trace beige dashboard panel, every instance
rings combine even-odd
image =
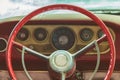
[[[52,33],[57,29],[61,27],[66,27],[72,30],[74,34],[75,38],[75,40],[74,45],[67,51],[71,51],[69,52],[73,53],[81,49],[94,40],[96,40],[100,37],[98,37],[98,32],[101,30],[99,26],[93,25],[25,25],[23,28],[27,29],[29,33],[29,37],[24,41],[22,41],[17,38],[14,40],[32,49],[42,53],[44,54],[48,54],[48,55],[52,53],[54,51],[58,49],[53,45],[53,44],[51,40]],[[41,41],[36,40],[34,34],[33,34],[36,29],[39,29],[37,28],[42,28],[46,30],[47,31],[47,35],[45,39]],[[105,41],[100,44],[99,43],[99,47],[102,55],[103,54],[104,54],[108,52],[109,50],[109,46],[107,42],[108,41]],[[86,32],[87,34],[85,36],[89,37],[89,35],[92,36],[91,39],[90,39],[86,41],[85,41],[82,39],[81,39],[80,35],[82,35],[81,32],[83,29],[87,29],[91,31],[92,31],[93,34],[89,34]],[[110,27],[109,29],[112,35],[114,40],[115,40],[115,36],[114,32]],[[88,54],[96,54],[96,49],[93,49],[93,50],[87,53]]]

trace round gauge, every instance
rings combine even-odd
[[[39,41],[43,41],[46,37],[47,35],[47,31],[46,30],[42,28],[39,28],[34,31],[34,35],[35,39]]]
[[[29,31],[27,30],[28,29],[22,28],[17,35],[17,39],[23,41],[27,40],[27,39],[29,35]]]
[[[97,34],[99,39],[101,37],[104,35],[104,34],[102,30],[99,30]]]
[[[4,38],[0,38],[0,45],[1,43],[0,48],[0,52],[4,52],[6,50],[7,44],[7,40]]]
[[[75,36],[72,30],[68,28],[64,27],[59,27],[61,28],[58,28],[53,32],[52,37],[52,42],[54,46],[54,47],[60,50],[67,50],[71,48],[74,44],[75,40]]]
[[[85,28],[81,30],[80,33],[80,38],[84,41],[90,41],[92,39],[93,35],[93,31],[91,29]]]

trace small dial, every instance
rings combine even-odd
[[[101,37],[104,35],[104,34],[102,30],[99,30],[97,34],[99,39]]]
[[[45,39],[47,35],[47,31],[46,30],[42,28],[39,28],[34,31],[34,36],[36,40],[41,41],[45,40]]]
[[[91,29],[85,28],[86,29],[82,29],[80,32],[80,38],[84,41],[90,41],[92,39],[93,35],[93,31]]]
[[[68,28],[64,27],[60,27],[62,28],[58,28],[53,32],[52,37],[52,42],[55,48],[61,50],[66,50],[70,49],[73,45],[75,41],[75,36],[72,30]]]
[[[23,41],[27,40],[29,35],[29,31],[27,29],[23,28],[18,32],[17,37],[17,39]]]
[[[6,50],[7,44],[7,40],[4,38],[0,38],[0,52],[2,52]]]

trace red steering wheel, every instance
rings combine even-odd
[[[58,9],[70,10],[78,12],[83,14],[87,16],[92,19],[95,23],[99,25],[105,34],[105,36],[100,38],[95,42],[99,43],[103,41],[103,39],[107,38],[110,48],[110,57],[111,55],[110,61],[109,68],[105,77],[104,80],[110,80],[111,75],[114,69],[115,63],[115,61],[116,55],[114,42],[110,33],[108,29],[101,19],[100,19],[90,12],[82,8],[76,6],[65,4],[54,4],[56,5],[51,5],[40,8],[34,11],[26,16],[21,20],[18,23],[13,30],[10,36],[8,41],[8,45],[6,53],[6,58],[7,62],[8,70],[12,79],[13,80],[17,80],[16,76],[13,69],[12,62],[12,47],[15,43],[16,44],[23,47],[23,45],[21,44],[16,43],[14,40],[17,34],[24,24],[28,22],[31,18],[41,13],[52,10],[60,10]],[[82,51],[79,51],[79,53],[77,53],[73,55],[72,55],[68,52],[64,50],[60,50],[56,51],[49,56],[49,57],[42,54],[41,54],[29,49],[26,47],[25,49],[31,52],[33,52],[33,54],[37,54],[36,55],[41,57],[45,59],[49,59],[49,62],[51,66],[50,66],[53,70],[61,73],[62,75],[62,71],[64,73],[66,73],[70,71],[74,68],[76,67],[73,65],[77,65],[74,63],[76,58],[75,57],[80,55],[81,52],[82,54]],[[58,62],[61,57],[64,59],[65,59],[65,61],[60,63],[55,63],[53,62]],[[89,48],[85,48],[86,49],[83,49],[83,53],[86,50]],[[93,44],[92,44],[90,45],[89,46],[89,47],[93,47]],[[70,60],[68,61],[66,61],[66,58]],[[61,80],[64,80],[65,78],[64,74],[63,77],[64,79]],[[65,65],[66,63],[68,65]],[[65,66],[63,67],[64,64]],[[57,60],[56,58],[57,56]],[[58,65],[60,66],[57,66]],[[62,69],[61,67],[62,66]]]

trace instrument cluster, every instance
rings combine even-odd
[[[98,26],[94,25],[25,25],[19,32],[16,37],[15,41],[16,41],[34,50],[44,54],[48,55],[54,51],[57,50],[67,50],[72,53],[73,53],[81,49],[94,40],[96,40],[102,36],[104,34],[102,30]],[[99,43],[99,47],[102,55],[108,52],[109,50],[109,46],[107,42],[108,41],[105,41],[100,44]],[[110,27],[109,29],[112,35],[114,40],[115,40],[115,36],[114,32]],[[94,49],[88,53],[86,54],[96,54],[96,50]]]

